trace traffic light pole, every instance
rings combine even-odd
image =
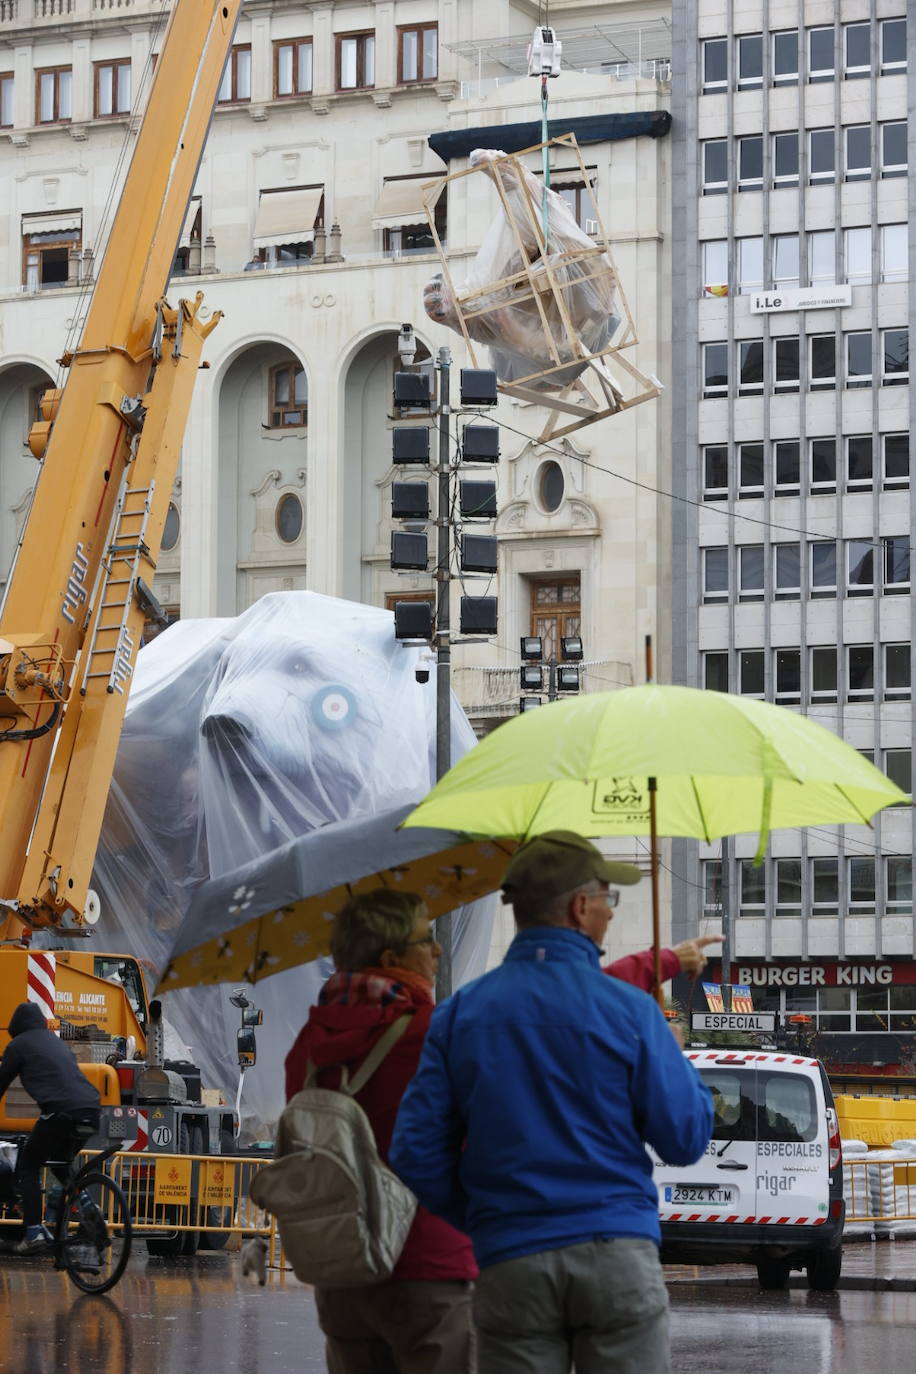
[[[451,353],[447,346],[438,350],[436,367],[439,381],[438,430],[437,558],[436,673],[436,779],[441,779],[451,765],[450,619],[451,540],[450,441],[450,383]],[[436,978],[437,1000],[442,1001],[452,993],[453,926],[451,913],[439,918],[436,923],[436,938],[442,950]]]

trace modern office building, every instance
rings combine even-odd
[[[913,315],[913,196],[908,170],[915,153],[906,113],[912,98],[916,31],[902,0],[780,0],[747,4],[729,0],[688,0],[675,8],[673,62],[673,239],[672,661],[674,681],[762,698],[800,710],[835,730],[910,791],[913,741],[909,332]],[[916,1027],[916,935],[912,905],[913,828],[909,809],[893,808],[867,826],[774,832],[764,867],[752,866],[756,836],[698,849],[682,841],[673,846],[675,933],[689,934],[726,908],[731,918],[732,980],[753,983],[756,1002],[811,1016],[817,1032],[838,1034],[830,1054],[836,1062],[871,1056],[899,1072],[916,1072],[905,1046],[886,1037]],[[878,1048],[862,1033],[882,1035]]]

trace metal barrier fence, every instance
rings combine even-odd
[[[260,1235],[268,1241],[268,1262],[271,1266],[282,1265],[282,1253],[274,1219],[250,1203],[249,1191],[252,1178],[268,1160],[238,1156],[179,1155],[124,1151],[111,1156],[104,1167],[126,1195],[135,1233],[141,1236],[168,1236],[180,1232],[203,1232],[210,1236],[238,1236],[241,1241]],[[44,1206],[56,1179],[46,1170]],[[0,1218],[0,1226],[21,1224],[18,1218]],[[98,1152],[82,1152],[81,1163]]]
[[[869,1156],[844,1155],[843,1185],[847,1223],[909,1222],[916,1223],[916,1157],[889,1150],[872,1152]]]

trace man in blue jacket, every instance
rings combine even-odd
[[[639,881],[638,868],[606,860],[595,846],[572,832],[554,831],[532,839],[515,853],[504,878],[503,891],[513,905],[518,931],[501,967],[463,988],[435,1011],[416,1075],[402,1100],[390,1154],[391,1165],[427,1208],[471,1235],[481,1272],[475,1299],[481,1370],[488,1374],[567,1374],[574,1360],[577,1374],[663,1374],[670,1369],[667,1299],[658,1253],[658,1200],[647,1143],[669,1164],[690,1165],[702,1155],[710,1137],[713,1113],[710,1094],[686,1059],[651,996],[601,972],[600,950],[620,885]]]

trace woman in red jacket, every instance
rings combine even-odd
[[[352,1075],[389,1025],[408,1012],[411,1023],[357,1097],[372,1125],[380,1155],[386,1162],[400,1099],[417,1068],[434,1005],[432,993],[440,949],[433,936],[423,900],[414,894],[380,890],[351,899],[334,920],[330,946],[336,970],[323,989],[285,1062],[287,1100],[304,1086],[309,1061],[318,1069],[318,1086],[336,1089],[343,1064]],[[472,1374],[476,1367],[476,1342],[471,1309],[472,1283],[478,1272],[468,1238],[420,1207],[391,1279],[362,1289],[315,1289],[318,1317],[327,1342],[328,1374]]]

